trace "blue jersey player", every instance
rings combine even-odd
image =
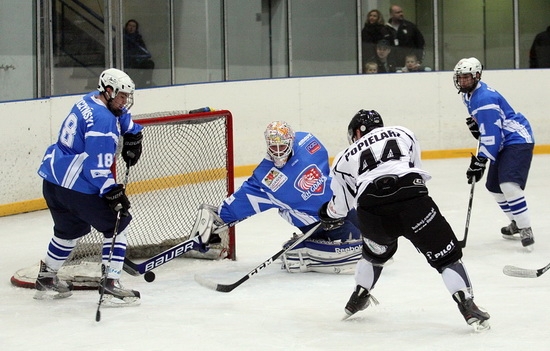
[[[264,134],[268,153],[254,170],[252,175],[230,196],[218,207],[203,205],[199,210],[198,223],[200,218],[213,218],[214,227],[212,229],[214,233],[227,228],[227,224],[234,224],[256,214],[275,208],[280,216],[304,234],[319,223],[318,210],[320,206],[331,198],[329,170],[329,160],[326,148],[313,134],[306,132],[294,132],[288,123],[281,121],[274,121],[268,125]],[[334,230],[317,229],[309,239],[284,255],[283,260],[285,268],[290,272],[300,272],[313,271],[339,273],[354,267],[360,256],[361,245],[360,233],[355,224],[356,213],[352,212],[347,218],[343,226]]]
[[[132,304],[139,302],[140,296],[138,291],[124,289],[119,282],[126,250],[126,230],[132,218],[128,211],[130,207],[123,185],[117,183],[113,174],[116,153],[120,135],[123,136],[122,156],[128,167],[135,165],[141,154],[142,127],[133,122],[129,110],[133,104],[134,82],[126,73],[116,69],[107,69],[100,74],[98,90],[85,95],[77,101],[61,125],[57,141],[47,148],[38,172],[43,179],[43,194],[54,222],[54,234],[49,244],[45,259],[41,263],[35,286],[37,291],[35,295],[35,299],[60,298],[71,296],[72,283],[58,279],[57,272],[69,256],[76,244],[77,239],[89,233],[92,226],[105,236],[102,253],[104,264],[108,259],[118,211],[120,211],[120,219],[110,266],[105,284],[105,303]]]
[[[468,183],[479,181],[483,174],[488,160],[490,164],[487,176],[486,187],[496,200],[501,209],[511,221],[510,225],[502,228],[501,232],[505,238],[512,239],[519,237],[523,246],[531,251],[533,247],[534,240],[528,208],[524,192],[533,154],[534,140],[532,129],[526,117],[515,111],[501,94],[481,81],[482,67],[480,62],[475,57],[461,59],[454,68],[454,82],[456,87],[462,95],[463,101],[468,110],[467,124],[474,137],[480,141],[477,155],[472,156],[470,167],[467,171]]]

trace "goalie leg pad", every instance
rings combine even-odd
[[[283,267],[287,272],[294,273],[314,272],[338,274],[346,274],[353,273],[358,260],[362,257],[362,240],[352,240],[344,242],[333,242],[318,240],[307,240],[296,248],[282,255]]]

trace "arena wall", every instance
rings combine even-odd
[[[135,94],[133,115],[172,110],[188,110],[205,106],[217,109],[226,109],[232,112],[234,120],[235,162],[237,176],[248,176],[255,164],[261,160],[265,152],[263,133],[265,126],[273,120],[285,120],[296,130],[310,131],[318,136],[326,145],[332,157],[347,146],[346,133],[348,122],[359,109],[376,109],[382,116],[386,125],[401,125],[412,129],[419,139],[426,158],[449,157],[467,157],[476,144],[464,124],[467,113],[453,83],[451,71],[408,74],[352,75],[241,81],[184,85],[138,90]],[[60,124],[79,96],[73,95],[45,99],[0,103],[1,146],[0,173],[3,184],[0,191],[0,216],[45,208],[41,193],[41,179],[36,172],[46,147],[56,139]],[[550,153],[550,129],[545,127],[548,108],[548,83],[550,79],[550,70],[501,70],[483,72],[483,80],[503,94],[514,108],[528,117],[534,130],[538,153]]]

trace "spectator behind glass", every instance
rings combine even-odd
[[[425,41],[423,36],[415,24],[409,21],[405,20],[402,8],[396,5],[392,5],[390,8],[390,17],[386,26],[389,30],[391,34],[391,42],[393,47],[392,54],[395,60],[401,64],[405,61],[405,56],[410,53],[414,53],[420,62],[422,62],[424,51]]]
[[[530,50],[529,63],[530,61],[530,68],[550,68],[550,25],[545,31],[538,34],[536,36]]]
[[[392,49],[389,42],[386,40],[382,40],[377,43],[376,50],[376,55],[368,59],[367,61],[376,63],[378,67],[378,73],[392,73],[396,72],[396,67],[395,62],[391,54],[392,53]]]
[[[374,74],[378,73],[378,64],[375,62],[368,61],[370,62],[366,62],[364,66],[364,74]]]
[[[382,14],[378,9],[374,9],[368,12],[366,21],[361,33],[362,39],[362,51],[363,63],[365,63],[367,59],[376,55],[376,45],[380,40],[385,39],[389,41],[391,36],[388,28],[385,27],[384,19]]]
[[[152,76],[155,65],[151,58],[152,56],[148,50],[140,33],[139,32],[139,25],[137,21],[132,18],[125,23],[124,46],[124,67],[130,69],[135,69],[135,71],[130,71],[135,80],[136,86],[137,88],[148,87],[152,86]]]
[[[405,65],[401,70],[401,72],[419,72],[432,71],[432,69],[431,68],[422,66],[415,54],[410,54],[405,56]]]

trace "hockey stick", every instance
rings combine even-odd
[[[550,269],[550,263],[544,267],[539,269],[527,269],[514,266],[510,265],[506,265],[503,269],[503,273],[509,276],[515,277],[528,278],[536,278],[540,276]]]
[[[459,240],[458,242],[461,248],[465,248],[469,230],[469,226],[474,196],[475,183],[476,183],[475,179],[472,179],[468,205],[465,225],[464,234],[463,240]],[[478,138],[478,142],[476,151],[476,155],[478,154],[480,146],[480,142]]]
[[[208,251],[207,244],[202,243],[201,236],[197,235],[176,245],[140,263],[136,263],[125,257],[123,269],[130,275],[137,276],[148,272],[192,250],[196,250],[203,253]],[[223,224],[223,225],[217,228],[218,229],[226,227],[233,227],[242,220],[237,220],[232,222]],[[152,278],[154,281],[154,274]]]
[[[459,240],[458,242],[461,248],[465,248],[469,230],[469,225],[471,214],[472,207],[473,203],[475,184],[475,180],[472,180],[472,181],[469,198],[467,213],[465,227],[463,240]]]
[[[199,275],[195,275],[194,278],[196,282],[205,287],[213,290],[226,293],[230,292],[242,284],[263,269],[272,263],[276,260],[282,255],[291,250],[311,236],[319,227],[322,223],[318,223],[317,225],[312,228],[293,243],[286,248],[282,249],[268,259],[263,262],[251,271],[237,281],[233,283],[229,284],[224,284],[216,283],[205,278]]]
[[[125,257],[124,264],[124,270],[131,275],[136,276],[146,273],[173,259],[182,255],[191,250],[197,250],[204,253],[206,249],[199,236],[196,236],[183,242],[157,255],[152,257],[141,263],[135,263]]]
[[[101,316],[100,308],[104,299],[104,295],[106,287],[106,284],[108,273],[112,259],[115,243],[116,238],[121,217],[121,213],[122,205],[119,204],[115,209],[117,211],[117,215],[114,228],[113,235],[110,247],[108,259],[106,265],[102,265],[102,287],[100,292],[100,296],[96,313],[96,322],[100,322]],[[127,164],[124,180],[122,184],[125,189],[128,182],[130,166]]]

